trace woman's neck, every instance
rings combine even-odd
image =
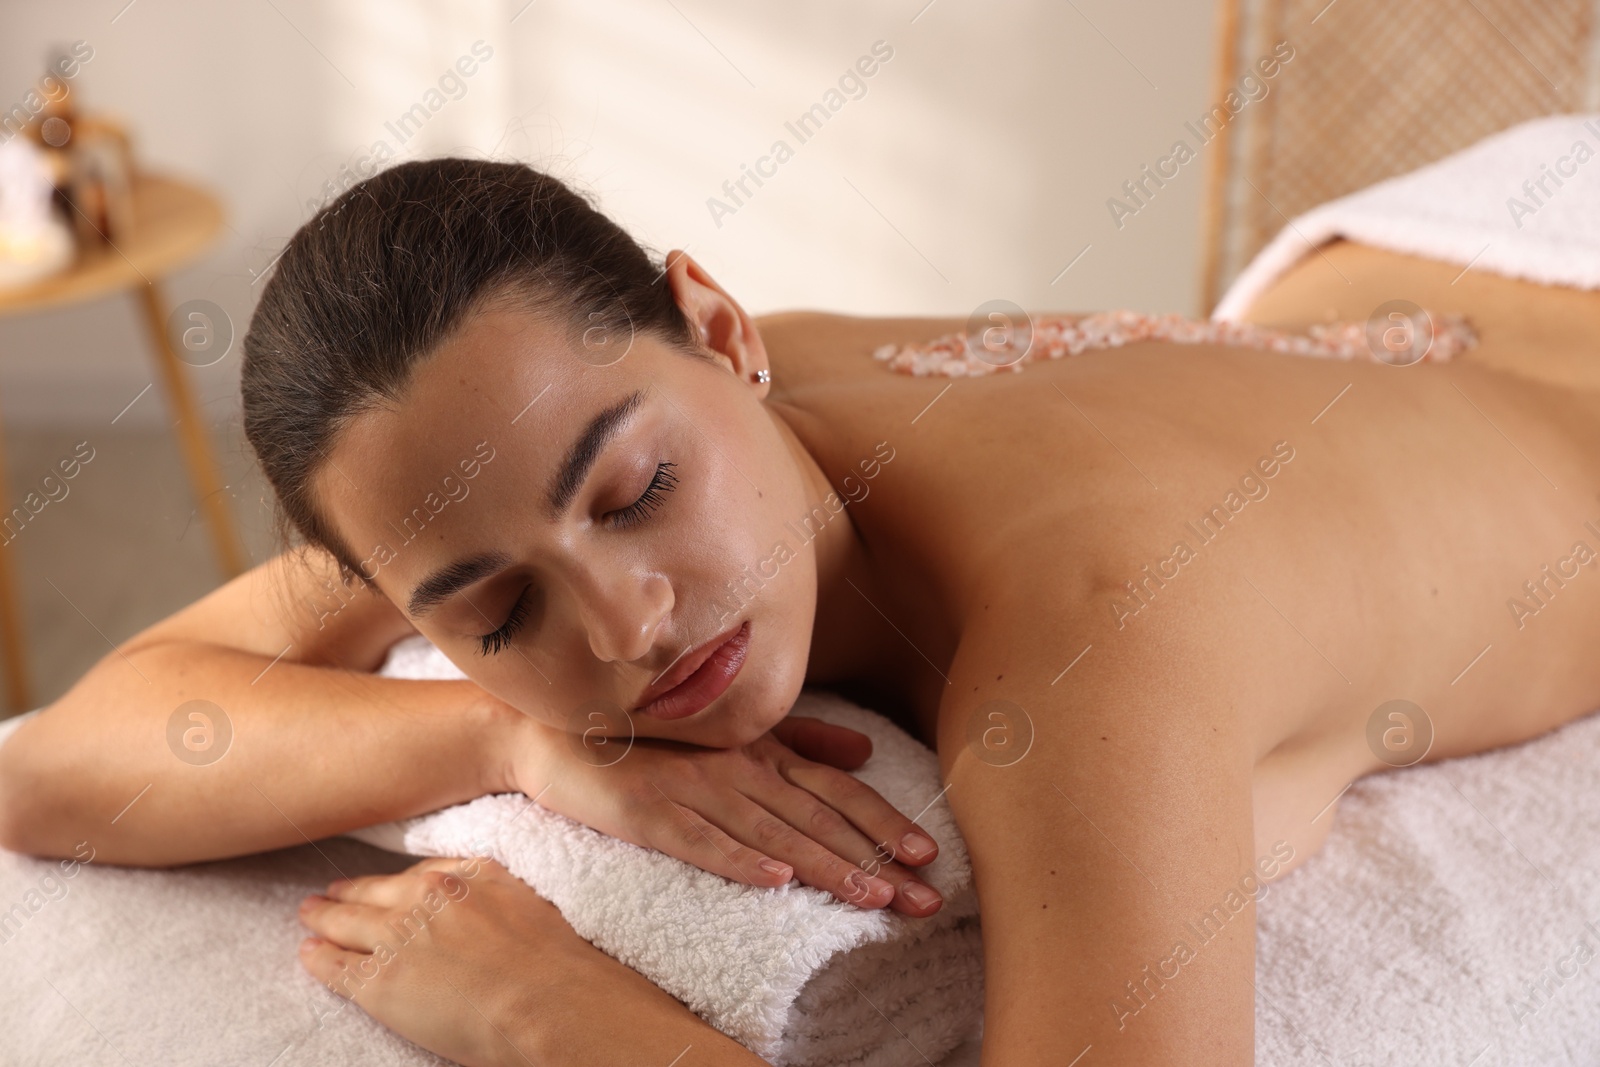
[[[868,550],[847,505],[808,542],[815,555],[817,597],[806,683],[828,685],[847,681],[883,679],[889,665],[898,661],[900,649],[889,647],[872,605],[883,600]],[[821,501],[836,492],[820,465],[790,424],[790,418],[799,413],[785,405],[768,402],[773,421],[786,442],[806,486],[806,499]]]

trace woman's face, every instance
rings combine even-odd
[[[810,508],[805,451],[761,399],[768,388],[750,381],[767,360],[758,335],[741,309],[692,266],[675,268],[674,284],[712,359],[696,359],[647,334],[612,339],[600,358],[575,330],[524,309],[482,311],[419,365],[401,402],[359,415],[341,431],[313,483],[321,512],[360,563],[362,572],[456,665],[487,691],[535,718],[567,730],[636,735],[726,748],[751,742],[788,713],[804,681],[818,592],[814,555],[786,525]],[[639,707],[731,634],[735,637],[680,689],[647,712]],[[738,657],[745,657],[725,689],[695,710]]]

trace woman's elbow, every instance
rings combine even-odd
[[[54,856],[58,850],[50,849],[43,836],[36,833],[32,821],[22,816],[7,790],[0,788],[0,848],[8,851],[46,857]]]
[[[49,817],[35,806],[27,803],[0,778],[0,849],[42,858],[89,862],[95,851],[92,842],[73,832],[74,828]]]
[[[64,839],[68,836],[50,816],[53,806],[45,799],[47,788],[36,767],[31,766],[15,744],[0,745],[0,849],[49,858],[64,858],[73,855],[73,845]]]
[[[70,835],[32,819],[14,814],[15,809],[0,789],[0,803],[5,805],[0,811],[0,849],[32,856],[40,859],[60,861],[61,870],[68,878],[77,873],[78,866],[96,860],[96,850],[91,842],[85,839],[72,843]]]
[[[8,851],[44,856],[52,852],[44,846],[43,836],[37,833],[36,819],[29,817],[24,790],[17,781],[18,773],[14,768],[5,767],[0,760],[0,847]]]
[[[26,820],[12,818],[8,813],[0,812],[0,849],[45,858],[58,858],[66,854],[56,843],[48,840],[43,836],[31,832]]]

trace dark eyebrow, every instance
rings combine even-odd
[[[510,565],[511,559],[507,554],[495,552],[482,554],[453,562],[439,569],[422,581],[414,590],[407,604],[407,612],[414,617],[420,617],[461,589],[478,581]]]
[[[598,413],[589,423],[570,448],[547,491],[547,506],[549,518],[555,521],[569,507],[597,459],[610,439],[619,432],[645,399],[648,390],[639,389]]]
[[[648,389],[639,389],[601,411],[589,422],[567,453],[547,490],[547,510],[552,521],[559,518],[571,504],[607,443],[621,430],[646,397]],[[480,581],[511,565],[512,559],[505,553],[490,552],[455,561],[435,571],[417,585],[407,603],[407,611],[413,617],[420,617],[461,589]]]

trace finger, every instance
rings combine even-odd
[[[770,732],[780,741],[803,758],[846,770],[856,770],[869,759],[872,753],[872,741],[868,736],[852,729],[808,717],[791,715],[778,723]]]
[[[342,879],[331,883],[323,895],[330,900],[386,908],[406,908],[426,895],[427,888],[420,888],[417,875],[428,873],[409,870],[400,874],[385,876],[367,876],[354,879]],[[451,894],[462,894],[461,881],[475,877],[473,873],[462,874],[452,867],[433,866],[428,871],[443,871],[447,878],[441,887]]]
[[[826,805],[839,812],[872,841],[875,847],[874,854],[879,862],[895,862],[918,867],[937,858],[938,847],[929,834],[900,812],[873,789],[847,773],[817,764],[794,763],[782,769],[783,776],[792,784],[814,795]]]
[[[892,910],[916,917],[924,917],[938,910],[943,902],[940,893],[893,860],[893,851],[882,845],[873,846],[840,811],[805,789],[785,783],[768,796],[756,797],[755,801],[834,854],[854,864],[866,874],[882,880],[893,887],[893,897],[889,904]],[[868,787],[855,783],[876,797]]]
[[[695,811],[663,795],[657,811],[659,816],[645,830],[646,843],[657,850],[707,871],[741,883],[766,887],[785,885],[794,875],[793,867],[735,839]]]
[[[384,909],[366,904],[346,903],[315,895],[303,900],[298,910],[301,922],[319,936],[341,947],[367,953],[372,952],[384,935]]]
[[[464,869],[469,869],[474,866],[492,862],[485,857],[456,857],[439,856],[423,859],[406,870],[405,874],[418,874],[432,870],[439,870],[455,874],[462,874]]]
[[[874,876],[799,830],[786,819],[743,794],[733,793],[716,798],[716,809],[706,815],[721,825],[732,837],[781,860],[792,864],[797,878],[803,883],[832,893],[840,899],[871,910],[888,905],[895,897],[895,887],[884,879]],[[859,848],[871,849],[857,834]]]
[[[379,906],[394,906],[403,902],[413,891],[411,880],[406,875],[412,872],[408,871],[400,874],[388,875],[373,875],[338,879],[329,884],[323,895],[330,900]]]
[[[362,977],[362,970],[369,970],[376,974],[376,968],[372,955],[351,951],[318,937],[308,937],[301,942],[297,952],[301,963],[311,975],[340,996],[348,1000],[355,1000],[361,988],[368,979]]]

